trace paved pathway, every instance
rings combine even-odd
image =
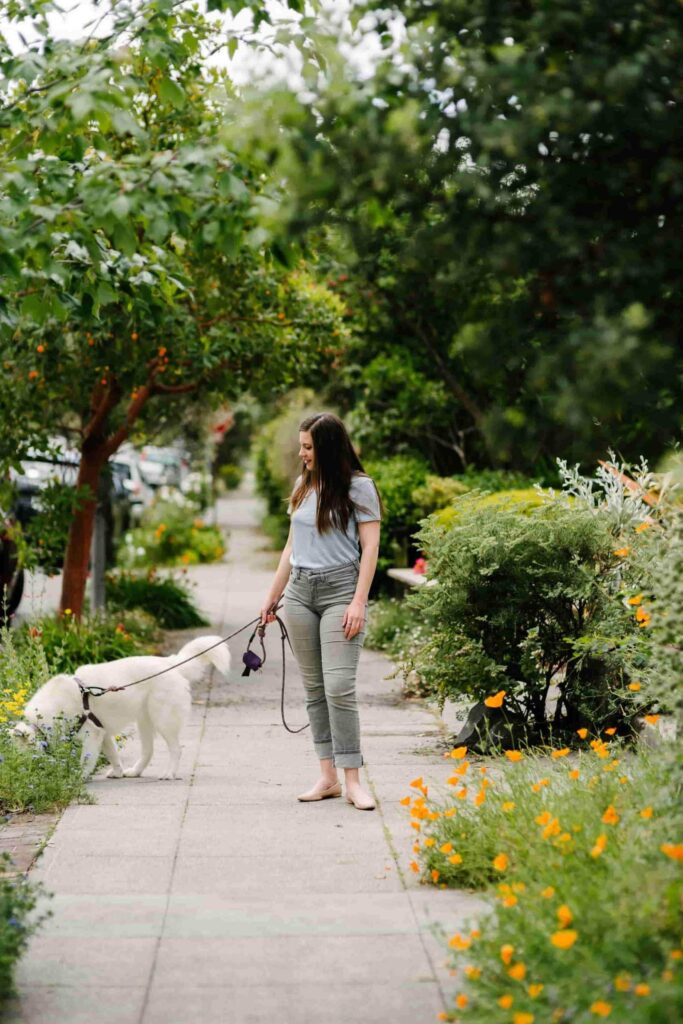
[[[400,801],[415,774],[443,782],[447,769],[435,746],[441,733],[438,720],[422,703],[401,701],[398,684],[386,679],[392,665],[379,654],[364,651],[359,675],[366,781],[379,799],[376,813],[359,812],[341,799],[300,805],[294,797],[317,777],[309,732],[293,737],[280,726],[278,649],[272,636],[266,671],[243,680],[240,674],[242,643],[231,643],[235,667],[227,681],[211,679],[195,694],[192,719],[185,735],[180,782],[159,782],[156,776],[166,757],[161,748],[142,780],[94,780],[90,787],[97,803],[68,808],[31,876],[53,892],[53,916],[34,939],[18,971],[19,997],[2,1020],[8,1024],[325,1024],[416,1024],[433,1021],[453,997],[453,982],[444,966],[445,952],[430,930],[437,921],[453,932],[478,910],[477,900],[465,894],[421,888],[408,868],[413,834]],[[275,564],[256,528],[258,503],[245,491],[221,503],[220,520],[232,531],[226,563],[193,569],[201,603],[217,629],[230,632],[257,611]],[[303,723],[302,697],[294,665],[290,662],[287,713],[291,725]]]

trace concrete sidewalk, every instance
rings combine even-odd
[[[156,777],[166,757],[160,746],[146,775],[138,780],[94,780],[90,788],[98,803],[68,808],[31,876],[53,893],[51,918],[34,939],[18,971],[19,998],[2,1018],[8,1024],[317,1024],[433,1023],[437,1013],[452,1005],[455,984],[444,965],[446,953],[430,929],[440,921],[450,935],[476,915],[480,902],[466,894],[419,887],[408,867],[414,833],[399,802],[415,775],[443,785],[448,770],[437,749],[440,722],[422,703],[401,701],[399,685],[387,679],[392,664],[375,652],[363,652],[359,676],[366,782],[378,798],[377,812],[360,812],[341,799],[301,805],[294,797],[315,780],[317,767],[308,730],[293,737],[281,726],[279,641],[269,633],[267,667],[244,680],[239,672],[247,634],[231,642],[234,668],[228,680],[211,679],[195,692],[192,719],[185,733],[180,782],[159,782]],[[259,505],[243,490],[220,504],[219,519],[231,532],[226,563],[192,569],[200,602],[216,629],[226,635],[257,613],[276,563],[257,529]],[[305,721],[301,687],[292,658],[288,658],[287,720],[294,727]],[[136,740],[124,754],[124,763],[132,763]]]

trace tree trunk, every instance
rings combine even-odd
[[[60,610],[63,614],[68,609],[77,619],[82,616],[95,513],[97,504],[100,473],[108,457],[106,441],[102,440],[98,445],[84,444],[82,452],[77,481],[77,488],[89,487],[90,497],[77,506],[70,526],[64,564]]]

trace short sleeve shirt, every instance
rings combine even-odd
[[[317,569],[335,568],[352,562],[358,559],[360,551],[358,529],[358,522],[379,521],[381,517],[378,494],[371,478],[356,474],[352,479],[348,493],[355,507],[348,523],[346,532],[333,527],[323,534],[318,531],[316,523],[317,505],[317,492],[312,488],[297,509],[292,512],[291,501],[287,510],[292,522],[292,552],[290,558],[291,565],[298,568]]]

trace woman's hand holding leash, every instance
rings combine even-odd
[[[269,601],[269,602],[263,605],[260,611],[260,620],[262,625],[266,625],[276,620],[276,612],[281,600],[279,597],[278,599]]]

